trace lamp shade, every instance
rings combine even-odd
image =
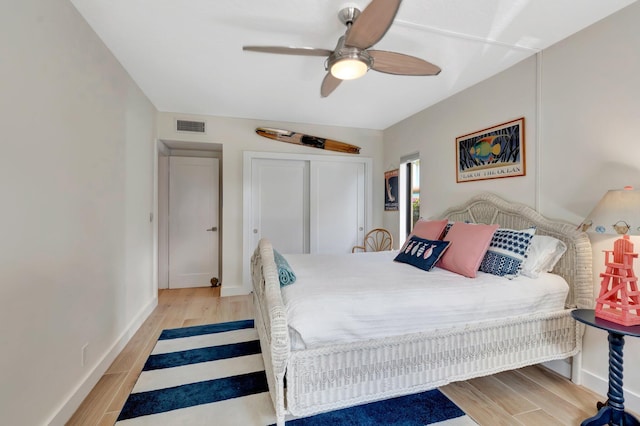
[[[609,190],[585,219],[580,226],[581,231],[603,234],[640,235],[640,190],[635,190],[631,187],[625,187],[624,189],[618,190]]]

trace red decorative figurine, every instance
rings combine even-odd
[[[606,272],[599,274],[602,279],[599,295],[596,300],[595,316],[615,323],[627,326],[640,325],[640,293],[633,267],[633,260],[639,256],[633,252],[634,247],[628,235],[624,235],[614,243],[614,250],[605,250],[605,260]]]

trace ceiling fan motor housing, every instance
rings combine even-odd
[[[346,80],[358,78],[365,74],[373,65],[373,58],[364,50],[354,47],[345,46],[344,42],[345,36],[341,36],[334,51],[328,58],[325,64],[325,69],[331,72],[333,76],[342,80]],[[350,72],[340,72],[340,68],[349,68]]]

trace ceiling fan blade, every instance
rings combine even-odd
[[[313,56],[317,56],[328,57],[332,52],[331,50],[315,48],[305,47],[297,48],[299,47],[271,46],[243,46],[243,51],[252,51],[264,53],[285,54],[292,55]]]
[[[372,0],[371,2],[355,20],[353,24],[349,29],[346,35],[345,41],[345,45],[362,49],[367,49],[379,41],[384,35],[392,24],[401,2],[401,0]]]
[[[437,75],[441,72],[441,68],[431,63],[416,57],[395,52],[376,50],[368,50],[367,52],[373,59],[373,64],[372,69],[380,72],[399,75],[409,75],[424,76]]]
[[[323,80],[321,87],[321,96],[326,97],[330,95],[340,84],[343,81],[335,77],[329,72]]]

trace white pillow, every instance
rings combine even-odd
[[[527,257],[521,269],[521,274],[531,278],[537,278],[541,272],[550,272],[565,252],[567,248],[564,242],[553,237],[535,234],[533,238],[531,244],[527,253]]]

